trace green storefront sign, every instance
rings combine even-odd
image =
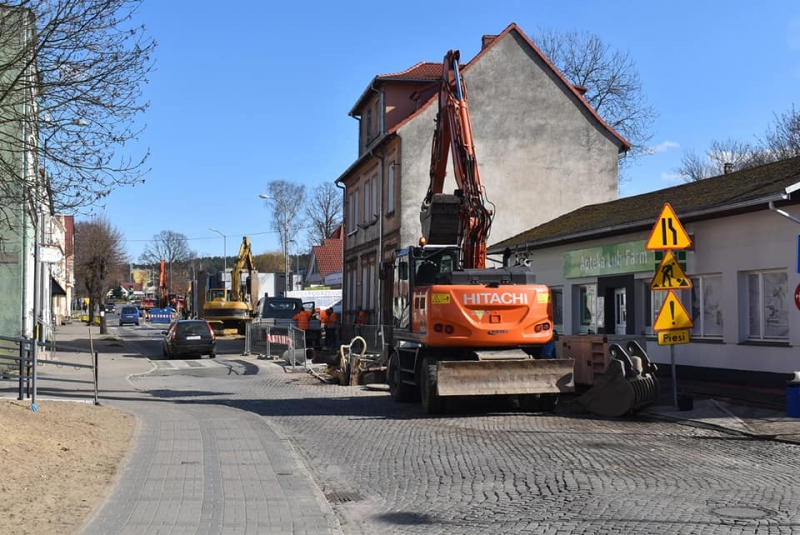
[[[655,260],[655,251],[649,251],[645,249],[646,242],[645,240],[577,250],[564,253],[564,277],[568,279],[586,277],[652,271]]]

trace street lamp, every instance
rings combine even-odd
[[[259,198],[266,200],[272,200],[275,204],[275,209],[282,208],[283,226],[284,226],[283,239],[284,266],[285,278],[285,292],[289,292],[291,287],[289,277],[289,267],[288,244],[289,239],[288,235],[289,229],[288,213],[284,206],[279,207],[277,201],[272,197],[266,194],[259,194]]]
[[[224,262],[224,268],[222,280],[223,284],[223,289],[225,290],[225,294],[227,297],[227,283],[226,279],[227,275],[227,256],[226,239],[226,235],[217,229],[208,227],[208,231],[209,230],[216,233],[223,237],[224,256],[223,260]]]

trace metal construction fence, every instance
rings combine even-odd
[[[0,336],[0,381],[17,382],[18,400],[29,398],[35,407],[41,381],[49,389],[56,390],[56,383],[80,383],[92,385],[94,403],[98,405],[98,353],[77,347],[72,347],[52,342],[39,342],[33,339]],[[69,369],[69,373],[54,373],[40,374],[39,370],[49,367]],[[62,360],[66,356],[67,360]]]
[[[305,331],[292,326],[257,325],[247,324],[245,338],[244,354],[257,354],[260,358],[281,359],[294,367],[298,365],[308,366],[307,349]]]
[[[384,340],[384,330],[387,326],[368,324],[363,325],[345,325],[340,328],[339,345],[353,345],[353,340],[360,336],[366,343],[365,353],[372,354],[380,354],[383,352]]]

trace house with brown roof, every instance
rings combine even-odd
[[[582,206],[618,198],[618,156],[629,149],[629,143],[600,118],[583,97],[581,89],[571,85],[515,23],[497,35],[483,36],[481,51],[461,68],[468,90],[475,149],[486,195],[495,214],[490,241],[501,241]],[[381,266],[392,259],[395,250],[417,243],[421,235],[420,208],[429,184],[434,122],[438,109],[438,91],[443,72],[442,62],[421,62],[403,71],[375,76],[349,112],[359,123],[359,157],[335,181],[345,188],[344,216],[343,269],[344,322],[351,321],[358,305],[368,312],[368,323],[381,324],[391,315],[391,301],[386,295],[381,303]],[[451,192],[456,188],[450,161],[444,191]]]
[[[536,273],[537,282],[551,286],[557,332],[566,335],[597,333],[613,336],[644,337],[649,357],[664,368],[671,363],[670,344],[661,345],[657,337],[659,318],[668,311],[661,307],[668,293],[662,286],[678,286],[673,292],[690,321],[689,340],[673,347],[678,374],[706,379],[783,387],[786,373],[800,369],[796,351],[800,343],[800,156],[770,164],[618,200],[584,206],[490,246],[489,254],[508,255],[512,263],[527,261]],[[674,252],[679,265],[670,267],[668,281],[657,256],[661,251],[646,248],[655,232],[662,233],[656,224],[668,202],[678,221],[665,228],[668,238],[682,229],[692,242],[688,250]]]
[[[343,225],[340,225],[331,235],[330,237],[325,239],[322,244],[314,246],[312,248],[308,266],[308,271],[305,282],[307,286],[326,286],[334,289],[338,289],[342,287],[342,263]]]

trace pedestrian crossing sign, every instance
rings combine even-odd
[[[692,284],[672,251],[666,251],[658,267],[650,285],[650,290],[670,290],[675,289],[679,290],[692,288]]]
[[[678,299],[674,291],[670,290],[660,310],[654,325],[653,326],[653,331],[663,331],[692,329],[694,326],[693,322],[686,310]]]

